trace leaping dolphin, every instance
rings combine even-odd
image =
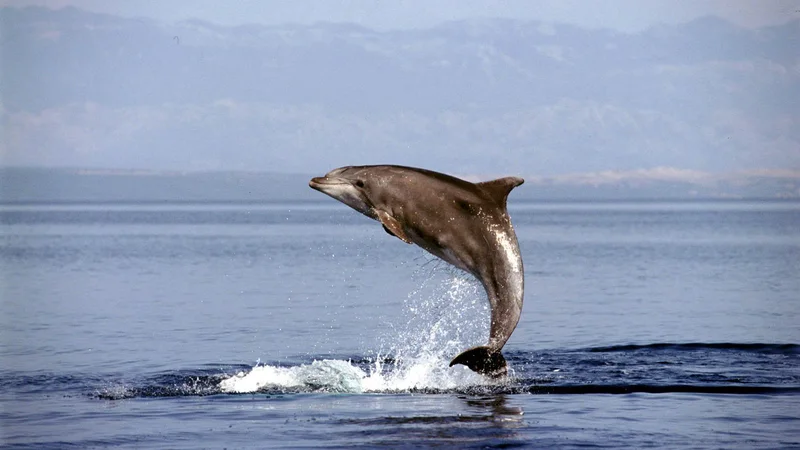
[[[439,258],[474,275],[484,285],[491,307],[491,322],[489,343],[469,349],[454,357],[449,365],[462,364],[479,373],[493,377],[507,375],[507,362],[500,351],[517,326],[523,303],[524,279],[523,264],[516,235],[506,208],[507,197],[511,190],[525,182],[521,177],[507,177],[485,182],[473,183],[451,176],[423,169],[389,165],[351,166],[334,169],[322,177],[315,177],[309,183],[310,187],[334,198],[367,216],[380,222],[388,233],[409,244],[415,244]]]

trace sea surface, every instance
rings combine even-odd
[[[0,206],[0,444],[5,448],[188,448],[352,447],[719,448],[800,448],[800,203],[744,201],[548,203],[515,202],[512,194],[510,211],[524,257],[526,284],[523,318],[505,349],[512,371],[510,378],[494,382],[448,362],[456,353],[487,340],[489,311],[484,292],[474,279],[385,233],[379,224],[332,200],[295,204],[8,204]]]

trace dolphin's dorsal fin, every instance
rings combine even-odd
[[[507,198],[510,192],[516,187],[524,183],[524,179],[517,177],[505,177],[497,179],[478,183],[475,184],[499,204],[505,207]]]

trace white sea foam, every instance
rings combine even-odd
[[[362,370],[346,361],[336,360],[324,360],[293,367],[279,367],[267,365],[257,365],[249,373],[241,372],[220,382],[220,389],[225,392],[238,393],[255,392],[264,388],[304,389],[328,392],[363,392],[362,381],[366,375]]]
[[[448,367],[450,359],[462,351],[487,342],[489,327],[489,307],[483,291],[477,281],[465,274],[446,267],[440,267],[420,277],[424,278],[419,289],[409,294],[405,302],[404,317],[396,322],[394,334],[383,337],[379,343],[380,351],[376,352],[370,364],[360,366],[345,360],[319,360],[293,367],[280,367],[268,365],[258,365],[248,372],[241,372],[222,381],[219,386],[223,391],[235,393],[255,392],[264,389],[279,389],[328,392],[394,392],[415,389],[449,389],[493,383],[463,366]]]

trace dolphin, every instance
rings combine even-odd
[[[523,303],[524,279],[523,264],[516,235],[506,208],[507,198],[511,190],[525,182],[521,177],[506,177],[479,183],[472,183],[452,176],[423,169],[392,165],[348,166],[335,169],[323,176],[311,179],[308,186],[336,199],[382,224],[386,232],[408,244],[415,244],[437,257],[475,276],[485,288],[491,308],[491,321],[489,341],[486,345],[468,349],[451,360],[450,365],[462,364],[479,373],[495,378],[507,375],[507,364],[501,350],[518,324]]]

